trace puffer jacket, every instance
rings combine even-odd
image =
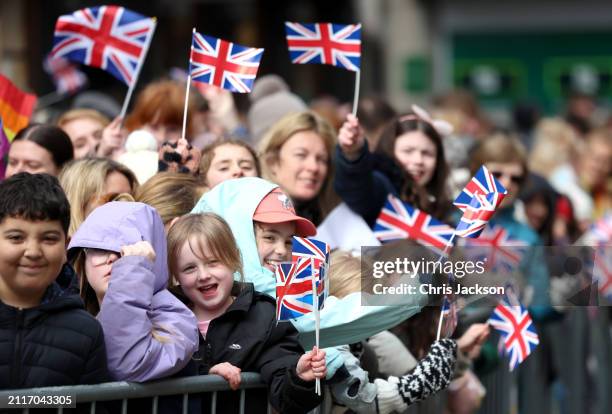
[[[179,375],[186,376],[207,374],[211,367],[222,362],[228,362],[246,372],[259,372],[268,389],[267,395],[259,390],[246,391],[246,405],[249,413],[267,413],[267,400],[278,413],[305,413],[316,407],[323,399],[314,393],[315,382],[305,382],[298,377],[295,368],[300,357],[304,352],[297,339],[297,332],[290,322],[277,322],[275,315],[275,300],[269,296],[255,291],[252,284],[235,282],[231,295],[236,295],[236,299],[224,314],[212,320],[207,330],[206,339],[200,337],[199,351],[194,354],[190,363]],[[229,414],[239,412],[239,393],[230,391],[217,393],[217,411]],[[209,395],[204,395],[200,399],[190,398],[190,413],[207,412],[210,405]],[[173,292],[182,300],[188,302],[180,291]]]
[[[95,318],[85,311],[81,300],[74,288],[75,274],[70,265],[65,265],[56,281],[47,288],[40,305],[26,309],[19,309],[8,305],[0,301],[0,389],[12,389],[38,387],[100,383],[108,380],[105,345],[102,328]]]

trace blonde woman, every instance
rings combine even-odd
[[[571,161],[576,154],[580,143],[574,129],[566,122],[559,118],[547,118],[540,121],[536,126],[534,144],[533,148],[529,156],[528,163],[529,169],[533,172],[549,178],[552,172],[558,167]]]
[[[204,188],[200,183],[197,178],[189,174],[166,172],[156,174],[136,191],[135,197],[136,201],[147,204],[156,209],[162,220],[167,231],[173,219],[189,213],[193,208],[202,194]]]
[[[319,116],[312,112],[307,111],[287,115],[271,127],[264,136],[259,146],[259,153],[263,177],[278,184],[292,200],[297,214],[310,220],[316,225],[320,224],[337,203],[337,198],[332,190],[333,165],[332,160],[333,151],[336,144],[336,134],[330,125]]]
[[[100,158],[86,158],[70,162],[62,171],[59,177],[60,183],[66,194],[71,206],[71,219],[68,234],[70,238],[92,210],[101,204],[101,200],[109,194],[120,194],[125,193],[133,195],[138,186],[137,178],[128,168],[112,160]]]

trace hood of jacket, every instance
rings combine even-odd
[[[261,200],[270,192],[279,186],[258,177],[246,177],[225,181],[215,187],[210,191],[203,195],[191,212],[195,213],[212,212],[224,218],[229,225],[236,241],[242,256],[245,281],[253,283],[256,290],[275,297],[276,282],[274,273],[262,266],[257,249],[253,223],[253,215]]]
[[[152,246],[156,255],[153,270],[155,275],[154,292],[165,289],[168,281],[167,246],[163,223],[157,211],[151,206],[137,202],[110,202],[95,209],[81,225],[73,236],[68,247],[68,257],[72,257],[79,248],[92,248],[108,250],[119,253],[123,246],[134,244],[141,241],[148,241]]]

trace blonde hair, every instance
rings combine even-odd
[[[110,123],[110,119],[105,116],[101,113],[95,110],[91,109],[72,109],[62,114],[57,121],[57,126],[63,129],[65,125],[73,121],[80,119],[90,119],[99,123],[104,127],[105,127]]]
[[[230,228],[224,219],[213,213],[202,213],[200,214],[190,214],[180,217],[171,227],[167,235],[168,247],[168,262],[171,275],[169,282],[170,286],[176,286],[177,282],[174,275],[177,269],[177,259],[184,244],[188,242],[192,251],[199,257],[203,257],[203,246],[207,247],[215,258],[234,272],[238,272],[242,279],[243,271],[241,254]],[[195,243],[192,243],[192,238],[195,238]]]
[[[326,177],[322,187],[321,191],[317,197],[318,208],[323,219],[333,208],[337,203],[337,199],[332,189],[334,165],[333,164],[333,156],[336,143],[336,134],[332,127],[322,118],[313,112],[309,111],[289,114],[282,118],[271,127],[263,137],[259,145],[258,151],[260,158],[262,170],[262,177],[271,181],[276,182],[271,172],[271,166],[278,163],[280,151],[282,147],[295,133],[302,132],[311,131],[320,136],[324,143],[328,155],[327,164],[328,168]]]
[[[517,138],[501,133],[496,133],[483,141],[476,147],[471,156],[470,163],[470,171],[472,175],[483,165],[490,162],[499,163],[516,163],[520,164],[523,170],[523,178],[526,178],[528,172],[527,161],[527,154],[524,147]]]
[[[337,250],[331,253],[330,260],[330,267],[328,275],[330,286],[330,295],[342,298],[352,293],[361,291],[361,261],[359,257],[355,257],[350,253],[345,251]]]
[[[163,172],[155,175],[148,180],[136,190],[135,200],[147,204],[156,209],[165,225],[175,218],[190,213],[202,194],[203,190],[199,183],[198,179],[189,174],[167,172]]]
[[[134,174],[126,167],[112,160],[100,158],[83,158],[85,159],[74,160],[67,164],[58,177],[61,185],[66,195],[71,207],[71,219],[68,234],[69,238],[73,235],[92,209],[91,205],[100,204],[100,200],[105,196],[104,191],[106,179],[111,172],[118,172],[124,175],[128,180],[133,193],[139,185]]]
[[[577,154],[579,143],[578,137],[574,129],[566,122],[559,118],[547,118],[540,121],[537,125],[535,131],[533,148],[529,156],[528,162],[530,170],[535,172],[547,178],[556,167],[568,162]]]

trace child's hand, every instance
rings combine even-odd
[[[155,262],[156,254],[152,246],[149,242],[145,241],[141,241],[134,244],[121,247],[121,257],[130,256],[142,256],[148,258],[151,262]]]
[[[97,157],[111,157],[116,152],[122,150],[124,145],[126,136],[121,127],[122,118],[118,115],[112,122],[103,129],[102,136],[96,152]]]
[[[241,369],[227,362],[225,362],[212,366],[209,371],[209,374],[214,374],[218,375],[222,377],[229,382],[230,388],[236,390],[239,388],[241,380],[240,373],[241,375]]]
[[[475,358],[479,353],[482,346],[490,334],[490,326],[486,323],[479,323],[477,324],[472,324],[466,331],[457,341],[457,343],[459,350],[470,358]]]
[[[345,157],[351,161],[357,159],[360,152],[365,142],[365,137],[357,119],[353,114],[348,114],[347,119],[343,124],[338,135],[338,142],[341,150]]]
[[[313,350],[308,352],[300,357],[296,367],[296,373],[303,381],[312,381],[318,378],[323,380],[327,374],[327,369],[325,363],[325,351],[321,350],[314,346]]]

